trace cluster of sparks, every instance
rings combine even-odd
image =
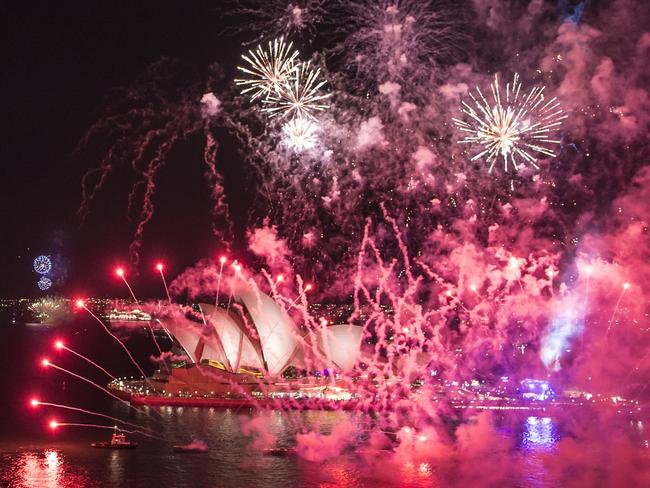
[[[556,97],[547,100],[544,94],[545,87],[534,87],[528,93],[523,92],[518,74],[515,74],[512,83],[507,83],[504,98],[497,74],[491,86],[492,96],[492,103],[488,102],[478,86],[476,89],[477,95],[469,93],[474,106],[462,101],[462,112],[467,116],[468,120],[453,119],[456,126],[462,131],[468,133],[459,143],[478,144],[483,146],[482,150],[472,157],[472,161],[484,158],[489,165],[489,173],[501,157],[506,173],[511,163],[513,170],[518,170],[521,164],[527,163],[538,169],[535,155],[540,154],[554,158],[553,145],[560,144],[560,140],[552,139],[552,133],[559,129],[563,119],[567,117],[563,112]]]
[[[249,66],[237,68],[248,78],[236,79],[235,83],[242,88],[242,94],[248,95],[252,101],[261,100],[261,111],[272,117],[280,116],[288,120],[283,126],[282,132],[287,138],[286,145],[298,152],[313,147],[317,141],[315,127],[316,113],[328,109],[327,100],[331,94],[321,92],[327,80],[321,79],[320,69],[313,68],[309,62],[303,62],[298,59],[298,52],[292,48],[292,43],[286,44],[282,37],[269,42],[266,48],[261,45],[242,56]]]

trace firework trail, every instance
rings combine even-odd
[[[49,425],[52,430],[54,430],[60,427],[67,426],[80,427],[99,428],[113,430],[130,434],[135,434],[137,433],[147,435],[142,432],[137,430],[128,430],[115,426],[109,426],[94,424],[85,423],[81,423],[59,422],[54,420],[50,421]]]
[[[54,344],[56,349],[62,349],[67,351],[71,353],[85,361],[93,366],[102,372],[106,375],[112,380],[116,380],[116,378],[104,368],[95,362],[83,355],[71,349],[64,345],[62,341],[58,341]]]
[[[92,411],[77,407],[40,401],[35,399],[30,401],[33,407],[40,406],[46,406],[73,411],[75,411],[89,415],[105,418],[112,421],[135,428],[135,431],[151,438],[156,438],[164,440],[163,438],[152,434],[148,428],[114,417],[101,413]]]
[[[217,289],[215,295],[215,307],[219,307],[219,298],[223,268],[224,265],[226,261],[227,260],[225,256],[221,256],[219,259],[219,271],[217,283]]]
[[[101,325],[106,332],[110,336],[119,344],[126,353],[134,366],[135,366],[142,376],[144,380],[148,382],[147,376],[135,360],[130,352],[124,343],[116,336],[112,333],[99,317],[98,317],[89,309],[87,307],[83,301],[78,301],[77,306],[84,309]]]
[[[156,269],[159,273],[164,286],[165,291],[168,301],[170,305],[172,304],[172,300],[169,291],[166,280],[164,274],[164,266],[161,262],[156,264]]]
[[[206,92],[205,87],[217,84],[221,76],[218,66],[211,67],[207,80],[187,81],[188,70],[169,60],[164,60],[154,64],[131,86],[123,90],[123,98],[107,108],[102,117],[90,127],[77,148],[77,154],[91,153],[90,149],[98,139],[105,151],[99,158],[99,167],[87,171],[82,180],[82,200],[77,213],[83,222],[88,215],[91,205],[115,168],[126,161],[137,179],[130,192],[128,209],[137,214],[133,240],[129,248],[132,262],[138,264],[140,256],[141,242],[146,227],[153,216],[155,208],[152,200],[156,190],[156,175],[165,164],[172,149],[189,135],[201,132],[208,135],[204,162],[208,169],[206,175],[211,191],[214,204],[213,215],[223,224],[213,228],[219,237],[229,234],[228,210],[223,197],[222,179],[216,168],[215,150],[216,144],[210,131],[214,120],[219,118],[221,103],[210,90]],[[180,81],[185,89],[179,89],[174,85]]]
[[[124,404],[138,413],[146,415],[161,425],[163,424],[157,419],[147,412],[139,409],[133,406],[128,402],[122,399],[116,395],[111,392],[107,389],[80,375],[63,368],[57,365],[46,359],[41,362],[44,367],[52,367],[67,374],[83,381],[89,384],[105,393],[114,399]]]

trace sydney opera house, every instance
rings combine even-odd
[[[349,398],[345,376],[353,371],[360,356],[362,337],[362,327],[347,324],[341,325],[313,324],[313,328],[298,328],[285,309],[269,296],[256,289],[248,287],[237,290],[233,296],[236,305],[227,309],[203,303],[199,304],[197,313],[179,315],[157,320],[174,342],[171,359],[145,383],[141,383],[141,392],[149,399],[168,400],[187,398],[272,398],[277,396],[306,397]],[[125,392],[128,386],[120,382],[110,385],[115,389]]]

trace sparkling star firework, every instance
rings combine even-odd
[[[283,125],[282,130],[285,137],[284,140],[287,146],[295,151],[301,151],[315,147],[317,140],[315,124],[310,120],[299,118],[295,118]]]
[[[241,57],[248,63],[247,67],[238,66],[239,70],[248,76],[248,78],[236,79],[235,83],[242,88],[241,92],[250,96],[252,101],[260,97],[266,98],[272,95],[277,95],[282,87],[286,85],[296,69],[297,50],[292,50],[292,43],[286,44],[282,37],[269,42],[267,49],[260,45],[254,50],[250,50],[248,54]]]
[[[325,110],[330,106],[325,102],[331,94],[321,94],[320,89],[326,84],[326,80],[320,79],[320,69],[312,69],[310,62],[300,64],[288,81],[282,85],[276,94],[270,94],[266,99],[262,100],[263,106],[262,111],[268,113],[271,117],[281,115],[290,118],[308,118],[315,120],[314,112]]]
[[[545,87],[535,87],[523,94],[518,74],[515,74],[512,83],[506,83],[504,98],[497,74],[491,86],[492,96],[492,103],[488,102],[479,88],[476,88],[477,96],[470,93],[473,106],[462,101],[462,111],[469,120],[453,119],[455,124],[460,130],[469,133],[458,143],[481,144],[484,149],[472,157],[472,161],[485,157],[490,173],[500,157],[503,161],[504,171],[508,171],[510,163],[516,171],[524,163],[528,163],[537,169],[536,158],[537,153],[554,158],[553,144],[560,144],[560,139],[552,139],[552,133],[560,127],[562,120],[566,118],[556,97],[547,100],[544,94]]]

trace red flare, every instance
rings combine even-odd
[[[125,273],[124,269],[122,267],[118,267],[117,269],[116,267],[115,274],[119,277],[123,277]]]
[[[30,403],[31,407],[37,407],[40,403],[38,399],[33,398],[33,399],[30,400]]]
[[[222,265],[226,263],[227,259],[225,256],[221,256],[219,260],[220,264]]]
[[[50,364],[49,359],[45,358],[43,360],[42,358],[41,365],[44,367],[48,367]]]
[[[59,424],[56,420],[53,420],[49,422],[49,425],[50,429],[54,430],[58,428]]]
[[[64,348],[64,344],[61,340],[57,340],[54,345],[56,349],[60,350],[60,349]]]
[[[85,303],[83,299],[76,299],[75,302],[75,306],[80,309],[85,307]]]
[[[160,262],[156,264],[156,270],[160,272],[162,272],[164,268],[164,267],[163,263]]]

